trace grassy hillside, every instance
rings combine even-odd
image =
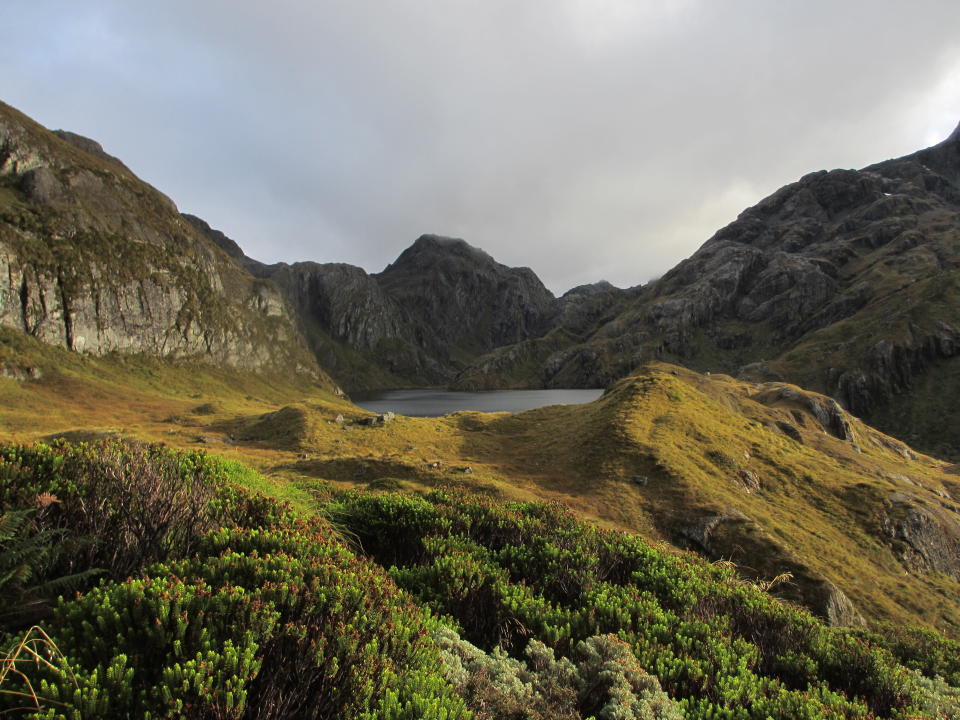
[[[558,501],[601,527],[636,532],[667,547],[694,549],[710,559],[732,563],[745,578],[765,582],[789,572],[775,592],[839,623],[895,621],[960,635],[960,589],[957,565],[957,476],[952,466],[918,454],[836,409],[829,399],[782,384],[743,384],[723,375],[704,376],[670,365],[654,365],[612,387],[605,396],[590,405],[546,408],[515,415],[465,412],[441,418],[398,418],[386,424],[366,425],[359,422],[370,415],[320,387],[304,388],[255,376],[128,356],[89,358],[47,346],[16,332],[7,334],[0,348],[0,367],[28,368],[36,377],[0,378],[0,424],[5,442],[56,438],[91,439],[108,435],[163,442],[172,447],[204,450],[249,464],[262,473],[262,489],[311,512],[327,489],[388,488],[411,492],[461,488],[510,501]]]

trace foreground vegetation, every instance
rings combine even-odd
[[[361,492],[329,494],[325,518],[294,513],[290,507],[243,489],[253,474],[238,464],[195,453],[110,441],[97,444],[13,446],[0,449],[0,599],[6,659],[0,671],[0,713],[39,718],[571,718],[870,718],[949,717],[957,712],[957,645],[929,631],[855,633],[827,628],[812,616],[739,579],[728,568],[663,553],[630,534],[597,530],[552,504],[500,502],[442,491],[419,495]]]
[[[28,621],[7,624],[14,642],[26,622],[39,622],[50,640],[30,641],[5,679],[4,709],[36,707],[35,717],[402,718],[467,716],[463,702],[438,673],[437,651],[427,632],[428,617],[377,568],[348,550],[323,520],[295,518],[286,508],[234,488],[228,480],[234,467],[200,454],[175,454],[159,448],[113,444],[3,449],[3,503],[5,515],[47,501],[12,547],[22,546],[39,533],[61,536],[17,581],[3,585],[6,603],[32,613]],[[38,607],[31,591],[48,580],[95,567],[103,572],[99,583],[49,608]]]

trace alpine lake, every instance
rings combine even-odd
[[[370,411],[380,413],[392,412],[411,417],[436,417],[460,411],[501,412],[520,412],[550,405],[567,405],[588,403],[600,397],[603,389],[559,389],[468,391],[454,391],[438,389],[414,389],[371,392],[354,394],[351,399],[357,406]]]

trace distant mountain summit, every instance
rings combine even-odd
[[[435,235],[422,235],[380,274],[369,274],[360,268],[336,263],[307,263],[260,265],[243,260],[255,275],[275,281],[298,312],[300,323],[320,361],[349,387],[448,384],[476,357],[495,348],[540,336],[548,330],[558,310],[558,302],[529,268],[508,268],[463,240]]]
[[[548,329],[557,311],[556,299],[530,268],[510,268],[498,263],[486,253],[459,239],[424,234],[377,277],[378,284],[407,309],[422,336],[436,355],[446,355],[451,362],[462,361],[499,346],[515,343],[541,335]]]
[[[415,269],[428,265],[445,262],[455,258],[480,265],[485,264],[496,264],[492,257],[484,251],[469,244],[462,239],[432,234],[423,234],[409,247],[402,252],[395,262],[387,266],[385,272],[392,270],[396,271],[404,268]]]

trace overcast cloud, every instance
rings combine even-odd
[[[668,270],[749,205],[811,170],[864,165],[917,150],[945,138],[960,120],[960,1],[832,0],[380,0],[168,0],[150,3],[127,0],[3,0],[0,11],[5,36],[0,48],[0,98],[46,125],[92,136],[180,206],[227,233],[257,260],[348,262],[378,272],[422,232],[460,236],[506,264],[531,266],[555,293],[603,278],[621,286],[636,285]]]

